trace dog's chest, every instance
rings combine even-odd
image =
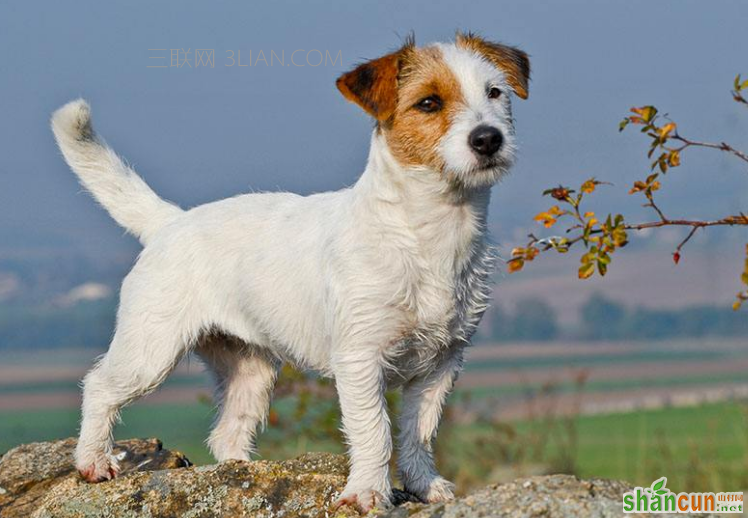
[[[472,334],[470,321],[479,320],[484,309],[487,296],[489,270],[486,264],[490,254],[481,227],[475,220],[473,214],[464,211],[417,229],[415,233],[417,247],[413,250],[412,271],[408,277],[410,281],[406,291],[412,295],[406,306],[412,326],[407,341],[411,343],[411,347],[423,347],[427,349],[438,349],[450,346],[455,341],[467,341]]]
[[[388,362],[391,367],[387,375],[387,385],[397,386],[415,377],[425,375],[435,370],[446,357],[467,346],[486,308],[490,292],[490,275],[493,265],[493,254],[481,236],[467,254],[454,263],[454,268],[448,272],[440,270],[434,262],[430,270],[421,272],[422,283],[413,287],[413,309],[408,312],[412,325],[393,350]]]

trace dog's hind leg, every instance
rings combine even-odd
[[[113,427],[118,418],[121,407],[154,390],[160,385],[176,365],[186,350],[188,343],[172,325],[165,324],[155,325],[146,318],[134,324],[127,318],[120,322],[108,352],[86,376],[83,383],[83,396],[81,430],[75,454],[76,468],[88,482],[98,482],[115,477],[119,468],[113,455]]]
[[[208,445],[214,457],[219,461],[232,459],[248,460],[255,451],[255,436],[259,427],[264,426],[267,417],[273,389],[280,364],[278,360],[247,344],[237,343],[225,337],[211,337],[199,346],[196,352],[208,365],[214,373],[216,384],[215,396],[218,407],[218,415],[208,441]]]

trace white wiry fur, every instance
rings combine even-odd
[[[65,159],[91,193],[121,225],[139,237],[146,246],[122,285],[116,332],[108,352],[85,378],[81,432],[76,454],[77,468],[91,481],[114,477],[118,468],[112,456],[112,428],[122,406],[157,388],[184,355],[194,350],[215,370],[221,412],[208,444],[217,459],[250,459],[257,427],[265,420],[278,367],[285,361],[335,377],[351,461],[350,476],[342,497],[387,504],[392,494],[387,465],[393,448],[384,394],[386,387],[403,386],[404,398],[398,446],[400,476],[407,489],[429,502],[452,498],[452,485],[437,474],[431,448],[444,402],[462,365],[462,353],[486,308],[493,254],[486,240],[486,215],[491,186],[511,163],[511,147],[498,166],[472,185],[463,181],[457,196],[449,177],[420,167],[403,168],[392,155],[383,134],[375,130],[365,171],[352,188],[304,197],[286,193],[246,194],[184,211],[162,200],[93,133],[88,104],[78,99],[56,111],[51,124]],[[466,136],[478,121],[497,123],[511,136],[511,116],[507,99],[493,105],[476,96],[488,81],[502,81],[500,73],[475,55],[453,49],[444,51],[462,79],[469,106],[442,143],[451,173],[464,179],[473,168]]]
[[[180,208],[163,200],[152,191],[149,186],[110,149],[97,139],[91,126],[89,106],[80,99],[67,105],[65,109],[58,110],[52,120],[53,131],[66,161],[78,176],[83,185],[109,212],[115,221],[146,244],[151,235],[183,212]]]
[[[461,91],[465,99],[465,107],[452,121],[449,130],[439,144],[440,150],[447,163],[448,170],[467,187],[478,187],[495,183],[513,162],[515,157],[515,135],[511,112],[510,95],[503,95],[497,100],[487,99],[486,92],[487,87],[496,87],[507,93],[510,88],[503,73],[486,60],[465,49],[448,44],[439,44],[443,58],[460,82]],[[465,135],[480,124],[485,124],[499,129],[503,136],[504,143],[499,152],[495,155],[496,167],[482,169],[476,156],[465,143]]]

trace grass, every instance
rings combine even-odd
[[[569,470],[585,478],[596,477],[623,479],[641,485],[647,485],[660,476],[668,476],[668,487],[678,490],[734,490],[748,487],[748,424],[744,405],[736,402],[723,402],[688,408],[668,408],[620,414],[575,417],[570,421],[460,424],[454,423],[442,431],[439,450],[445,470],[466,489],[472,484],[506,479],[522,473]],[[204,444],[213,420],[213,408],[206,403],[158,404],[146,402],[136,404],[123,412],[124,423],[116,428],[116,438],[159,437],[168,448],[181,450],[197,465],[214,462]],[[613,355],[571,354],[559,358],[535,357],[493,359],[468,363],[467,370],[493,370],[499,376],[508,370],[530,368],[550,369],[562,366],[591,367],[610,364],[694,362],[746,356],[746,349],[714,348],[697,350],[664,347],[645,351],[633,349]],[[0,453],[18,444],[69,437],[77,434],[78,409],[51,409],[47,410],[0,411]],[[274,407],[282,417],[283,430],[273,427],[259,437],[259,449],[263,458],[275,459],[292,457],[306,451],[344,451],[341,442],[330,439],[313,440],[288,423],[298,423],[292,401],[285,397],[275,402]],[[746,383],[748,374],[734,373],[725,375],[706,372],[684,376],[654,378],[594,379],[584,384],[584,394],[623,390],[686,386],[695,388],[725,383]],[[0,398],[26,394],[79,391],[76,381],[43,381],[0,383]],[[471,399],[518,396],[532,392],[542,392],[541,385],[524,384],[470,389]],[[39,357],[40,364],[75,365],[90,361],[91,350]],[[201,373],[176,373],[167,383],[180,386],[210,386]],[[560,381],[554,388],[554,394],[578,391],[576,382]],[[9,363],[22,368],[29,363],[26,356],[9,357]],[[321,408],[319,401],[312,401],[314,408]]]
[[[683,351],[663,349],[659,350],[645,351],[638,350],[614,355],[572,354],[559,357],[546,357],[542,356],[514,358],[483,359],[479,362],[466,362],[465,371],[500,371],[548,367],[592,367],[602,365],[634,363],[669,362],[687,362],[712,361],[727,358],[746,356],[744,351],[733,352],[729,351],[689,350]]]
[[[728,402],[694,407],[671,408],[622,414],[577,417],[578,448],[577,455],[578,474],[583,477],[619,478],[645,486],[661,476],[668,476],[668,487],[680,490],[691,489],[695,485],[702,490],[736,490],[735,482],[728,479],[730,475],[745,472],[748,441],[745,408],[742,404]]]
[[[695,387],[712,384],[748,382],[748,373],[732,373],[730,374],[699,374],[664,377],[631,378],[615,380],[593,380],[585,383],[585,389],[586,393],[624,390],[634,388],[651,388],[684,386]],[[66,391],[78,393],[81,389],[76,381],[62,380],[56,381],[41,381],[0,384],[0,398],[4,395],[56,392]],[[525,383],[521,384],[492,387],[488,386],[457,391],[461,393],[469,393],[474,398],[520,395],[538,391],[545,384],[541,383]],[[193,386],[204,387],[207,393],[211,386],[206,375],[202,374],[174,374],[168,380],[166,386]],[[565,393],[577,391],[577,385],[572,381],[562,381],[555,384],[556,393]]]
[[[135,437],[157,437],[163,440],[167,447],[182,451],[195,463],[211,463],[211,458],[203,443],[212,422],[212,409],[207,405],[195,403],[189,404],[135,405],[123,411],[123,423],[116,427],[116,438],[121,439]],[[64,438],[76,435],[78,426],[79,409],[52,409],[50,410],[6,411],[0,412],[0,451],[5,451],[18,444]]]
[[[80,387],[79,382],[72,380],[55,380],[53,381],[41,381],[10,383],[0,385],[0,395],[43,393],[66,391],[80,392]],[[210,389],[210,382],[207,381],[207,376],[203,374],[175,374],[169,377],[167,386],[204,386],[206,390]]]
[[[577,441],[575,457],[576,473],[583,477],[600,477],[622,479],[641,485],[647,485],[660,476],[668,476],[668,487],[679,490],[696,485],[701,490],[737,490],[746,485],[745,473],[748,454],[748,429],[744,405],[733,402],[724,402],[689,408],[667,408],[629,413],[578,417],[574,419]],[[208,404],[191,404],[135,405],[123,412],[124,423],[116,428],[116,438],[141,437],[160,437],[167,447],[182,451],[194,462],[200,464],[213,462],[204,444],[212,419],[212,409]],[[20,443],[57,439],[76,435],[78,410],[46,410],[0,412],[0,451],[4,451]],[[285,437],[277,430],[272,428],[260,438],[259,448],[264,458],[287,458],[311,450],[342,451],[342,445],[331,442],[319,443]],[[449,436],[448,449],[460,456],[468,446],[494,432],[488,425],[457,425]],[[513,422],[517,442],[537,431],[541,423]],[[551,434],[545,452],[545,463],[567,445]]]
[[[712,385],[722,383],[743,383],[748,381],[748,373],[735,373],[733,374],[708,374],[684,376],[633,378],[614,380],[599,380],[587,381],[584,386],[586,393],[594,393],[624,390],[635,388],[682,387],[688,387],[697,388],[701,385]],[[495,387],[480,387],[462,391],[458,389],[458,393],[469,393],[472,398],[491,397],[537,393],[544,384],[540,383],[527,383],[522,385],[511,385]],[[574,381],[562,381],[554,384],[554,393],[566,393],[575,392],[579,389]]]

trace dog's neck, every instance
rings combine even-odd
[[[388,223],[403,219],[416,236],[421,244],[430,248],[437,245],[451,248],[458,257],[470,249],[476,239],[481,239],[486,230],[486,221],[490,192],[490,186],[469,191],[460,190],[449,185],[440,172],[423,167],[407,167],[400,164],[391,153],[385,137],[380,131],[375,130],[371,139],[371,147],[366,169],[353,189],[357,200],[364,210],[374,210]]]
[[[353,204],[350,216],[354,221],[353,228],[362,228],[370,242],[381,248],[381,261],[392,263],[399,272],[394,301],[412,312],[416,328],[431,329],[436,350],[448,344],[449,327],[457,313],[466,315],[483,304],[486,281],[476,276],[476,271],[483,271],[486,264],[486,219],[490,187],[458,198],[438,172],[422,168],[403,167],[392,155],[383,136],[375,132],[366,169],[352,190]]]

